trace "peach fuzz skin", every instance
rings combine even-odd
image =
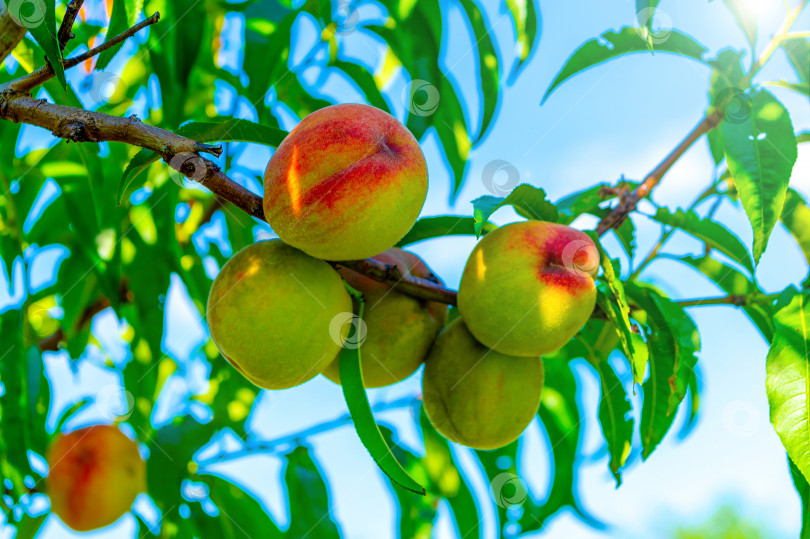
[[[446,305],[434,302],[425,302],[407,295],[346,268],[342,268],[338,271],[349,285],[363,293],[365,304],[364,320],[367,328],[366,338],[361,347],[362,368],[365,387],[382,387],[401,381],[415,372],[423,362],[434,339],[446,321],[448,310]],[[440,282],[420,258],[409,252],[396,248],[392,248],[372,258],[383,263],[396,266],[402,274]],[[335,383],[340,383],[338,356],[324,371],[323,375]]]
[[[329,260],[350,260],[372,257],[391,247],[406,234],[418,217],[427,195],[427,168],[424,156],[417,141],[404,125],[384,111],[368,105],[342,104],[321,109],[305,117],[280,144],[267,166],[264,176],[264,217],[283,241],[317,258]]]
[[[534,357],[559,349],[578,332],[592,314],[596,299],[595,277],[599,261],[598,249],[590,238],[582,232],[564,225],[538,221],[528,221],[506,225],[488,234],[476,245],[464,269],[458,295],[458,307],[471,332],[482,344],[508,355]]]
[[[348,328],[338,328],[338,333],[332,334],[332,321],[339,314],[352,311],[352,302],[338,273],[327,263],[309,256],[275,238],[251,244],[238,252],[225,264],[212,285],[207,304],[207,320],[212,338],[222,354],[240,373],[257,386],[266,389],[285,389],[299,385],[317,376],[339,353],[342,340],[348,332]]]
[[[137,444],[122,433],[116,426],[96,425],[57,436],[47,452],[47,459],[50,469],[47,479],[47,492],[50,498],[52,511],[69,527],[80,532],[93,530],[112,524],[129,510],[137,495],[146,490],[146,466],[139,453]]]
[[[441,434],[452,441],[475,449],[488,450],[505,446],[518,438],[534,418],[540,405],[544,378],[542,358],[524,358],[505,355],[481,345],[469,332],[462,319],[458,318],[447,325],[438,336],[426,360],[422,383],[424,409],[430,421]]]

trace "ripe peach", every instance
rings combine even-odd
[[[256,386],[267,389],[285,389],[301,384],[316,376],[337,356],[349,327],[330,333],[333,319],[342,312],[352,312],[352,302],[343,282],[335,270],[327,262],[313,258],[277,239],[254,243],[239,251],[226,263],[213,283],[207,303],[207,319],[211,336],[225,358],[241,373]]]
[[[137,444],[121,432],[116,426],[96,425],[76,430],[68,434],[58,434],[47,452],[47,459],[50,470],[47,479],[47,492],[51,501],[51,509],[68,527],[80,532],[92,530],[112,524],[128,511],[139,493],[146,490],[146,466],[139,453]]]
[[[361,349],[362,367],[365,387],[380,387],[390,385],[406,378],[419,368],[437,334],[446,321],[447,306],[441,303],[421,301],[353,271],[343,268],[338,271],[348,284],[363,293],[365,304],[364,320],[367,331]],[[387,264],[395,265],[403,274],[438,281],[422,260],[412,253],[396,248],[392,248],[372,258]],[[322,372],[328,379],[340,384],[338,357]]]
[[[518,438],[535,416],[539,408],[543,383],[543,364],[540,358],[520,358],[506,355],[487,348],[474,339],[460,317],[445,327],[436,340],[426,360],[422,383],[424,407],[429,420],[439,432],[452,441],[477,449],[493,449],[505,446]]]
[[[391,247],[407,233],[419,215],[427,194],[427,166],[417,140],[399,121],[375,107],[359,104],[345,104],[326,107],[305,117],[280,144],[267,166],[264,176],[264,216],[281,239],[315,257],[330,260],[350,260],[372,257]]]
[[[536,357],[561,347],[577,333],[589,318],[595,306],[596,292],[594,280],[599,262],[598,250],[588,235],[567,226],[540,221],[526,221],[507,225],[489,233],[475,247],[468,260],[462,276],[458,296],[458,307],[472,334],[484,345],[509,355]]]

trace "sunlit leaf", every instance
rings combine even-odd
[[[750,113],[733,121],[725,120],[722,126],[726,160],[754,232],[754,262],[758,262],[767,245],[772,229],[781,214],[791,173],[798,154],[797,144],[789,114],[782,104],[767,91],[762,90],[752,93]]]
[[[810,302],[810,290],[792,293],[792,298],[786,297],[784,306],[774,316],[775,335],[766,360],[766,389],[770,406],[770,419],[791,460],[800,471],[807,481],[810,476]]]

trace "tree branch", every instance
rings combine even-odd
[[[125,118],[49,103],[44,100],[36,99],[25,93],[6,89],[0,91],[0,118],[17,123],[24,123],[48,129],[54,136],[75,142],[100,142],[105,141],[122,142],[152,150],[165,157],[185,153],[205,152],[217,156],[221,155],[222,146],[205,144],[175,134],[169,131],[145,124],[135,116]]]
[[[6,7],[5,2],[0,2],[0,64],[2,64],[6,58],[23,38],[27,30],[23,27],[17,24],[11,16]]]
[[[58,34],[58,39],[61,52],[62,50],[63,52],[69,40],[75,37],[72,30],[76,17],[84,3],[84,0],[71,0],[67,7],[66,13],[60,26]]]
[[[102,44],[82,54],[63,61],[64,69],[69,69],[78,65],[108,49],[121,43],[135,34],[142,29],[156,23],[160,18],[160,13],[155,13],[150,17],[139,23],[121,34],[107,40]],[[55,76],[52,66],[48,64],[35,71],[23,77],[10,82],[4,87],[19,92],[25,92],[29,91],[33,88],[42,84]]]
[[[696,140],[716,127],[722,121],[723,113],[717,109],[712,109],[701,121],[665,159],[651,172],[645,178],[636,189],[621,196],[619,203],[612,211],[601,220],[596,230],[597,234],[601,236],[609,230],[618,227],[636,207],[639,201],[649,195],[651,191],[661,180],[666,173]]]

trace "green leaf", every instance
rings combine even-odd
[[[276,147],[287,137],[288,133],[281,129],[267,126],[246,120],[225,118],[215,122],[189,122],[183,125],[177,130],[177,134],[203,143],[224,142],[251,142]]]
[[[608,361],[609,355],[614,348],[618,339],[616,332],[610,323],[591,319],[572,342],[578,343],[584,356],[596,370],[600,379],[601,389],[601,396],[598,416],[601,428],[606,441],[610,457],[609,466],[618,487],[621,483],[620,469],[625,463],[632,447],[634,424],[632,416],[628,417],[633,410],[623,385]]]
[[[754,49],[757,39],[758,32],[757,17],[756,11],[751,8],[751,4],[745,0],[723,0],[726,5],[732,13],[738,25],[745,35],[752,49]]]
[[[506,6],[510,13],[514,28],[517,45],[518,56],[517,60],[514,64],[508,79],[511,84],[514,81],[530,57],[537,44],[539,35],[538,30],[539,17],[534,4],[534,0],[506,0]]]
[[[454,516],[457,527],[462,537],[476,538],[480,536],[480,525],[481,519],[470,487],[464,474],[460,473],[453,459],[449,444],[446,439],[437,432],[428,419],[422,407],[420,413],[420,424],[423,436],[425,447],[424,467],[433,486],[443,498],[447,499]]]
[[[628,256],[629,261],[632,262],[635,253],[636,243],[636,230],[632,220],[628,216],[617,229],[614,229],[614,233]]]
[[[221,515],[214,520],[221,528],[222,537],[232,538],[259,537],[279,538],[283,535],[261,504],[252,496],[238,486],[223,478],[213,475],[203,475],[196,478],[206,483],[209,489],[209,497],[219,510]],[[210,521],[205,523],[207,528],[216,526]],[[293,522],[291,517],[291,527]]]
[[[782,41],[781,45],[787,54],[793,68],[802,83],[810,83],[810,38],[790,38]]]
[[[810,208],[800,194],[789,187],[787,191],[786,198],[780,219],[789,232],[792,234],[804,254],[809,265],[810,263]]]
[[[636,17],[640,26],[647,38],[648,47],[652,52],[654,49],[654,35],[655,29],[653,28],[655,20],[655,12],[660,0],[636,0]]]
[[[55,434],[61,432],[63,426],[70,418],[93,401],[89,399],[81,399],[66,410],[60,415],[56,426],[54,430]]]
[[[546,520],[563,508],[570,507],[574,513],[593,526],[600,526],[580,507],[576,484],[577,459],[582,421],[577,403],[577,385],[569,364],[568,358],[560,354],[552,354],[544,358],[545,382],[538,416],[547,435],[554,467],[552,485],[544,503],[540,506],[528,502],[523,505],[523,513],[518,521],[523,533],[541,528]]]
[[[617,32],[613,31],[607,31],[598,38],[587,41],[573,53],[543,96],[542,102],[545,102],[552,92],[563,82],[569,78],[589,68],[625,54],[632,53],[648,52],[648,42],[645,30],[633,27],[624,27]],[[667,34],[665,39],[659,39],[655,48],[656,52],[664,52],[677,54],[703,62],[703,56],[707,49],[692,38],[675,30],[670,30]]]
[[[632,447],[633,427],[633,418],[628,416],[632,411],[632,407],[623,385],[614,371],[606,361],[600,361],[596,366],[599,373],[601,388],[601,397],[598,418],[607,443],[610,456],[610,468],[616,481],[617,488],[621,483],[620,468],[624,465]]]
[[[202,143],[225,142],[251,142],[276,147],[284,140],[288,133],[280,129],[266,126],[250,121],[238,119],[224,119],[218,122],[190,122],[182,126],[177,130],[177,134]],[[127,192],[131,191],[134,183],[138,176],[161,158],[159,154],[150,150],[142,149],[134,156],[125,169],[120,182],[116,202],[120,204]]]
[[[727,294],[745,296],[761,293],[756,284],[748,277],[733,267],[714,259],[707,255],[699,258],[691,257],[671,257],[674,259],[692,266],[714,282]],[[773,340],[773,327],[772,323],[773,309],[770,305],[760,302],[756,302],[743,307],[744,311],[755,324],[768,342]]]
[[[128,3],[132,3],[132,0],[114,0],[111,13],[109,26],[106,33],[105,42],[124,32],[129,28]],[[96,68],[98,71],[104,70],[123,45],[123,42],[102,52],[98,57]]]
[[[650,353],[649,367],[650,375],[642,386],[644,396],[640,424],[642,448],[642,458],[646,460],[658,445],[672,425],[676,410],[686,394],[696,361],[696,353],[700,348],[698,333],[694,323],[682,307],[671,301],[650,287],[627,283],[628,294],[646,312],[649,329],[647,336]]]
[[[36,40],[53,69],[57,79],[65,91],[68,91],[62,61],[62,54],[58,43],[55,13],[55,1],[43,1],[41,2],[20,2],[20,9],[23,13],[18,17]]]
[[[299,446],[287,455],[288,462],[285,474],[285,480],[289,494],[290,524],[287,534],[293,537],[302,537],[309,536],[321,538],[332,537],[340,537],[339,529],[331,517],[331,509],[326,485],[320,473],[307,448]],[[256,537],[262,534],[249,536]]]
[[[800,539],[810,539],[810,485],[803,475],[790,458],[788,458],[789,467],[794,485],[800,497],[802,503],[801,516],[801,525]]]
[[[794,292],[788,303],[777,312],[774,318],[775,328],[775,335],[766,360],[766,388],[770,409],[770,419],[791,460],[801,472],[806,481],[810,476],[810,291],[804,290],[800,292]]]
[[[480,236],[484,227],[487,223],[490,216],[498,209],[506,205],[512,205],[518,214],[529,219],[556,222],[558,215],[555,206],[546,199],[545,191],[527,184],[522,184],[516,187],[507,197],[481,196],[473,201],[474,211],[475,230],[476,236]]]
[[[360,439],[380,469],[395,483],[401,487],[421,495],[425,494],[426,490],[412,478],[395,458],[385,441],[375,420],[365,390],[361,367],[361,347],[348,346],[342,349],[339,363],[340,367],[339,371],[343,393],[358,435]],[[364,303],[361,296],[355,295],[359,305],[357,317],[361,319],[363,315]]]
[[[754,262],[758,262],[767,245],[772,229],[781,214],[791,173],[798,154],[797,144],[789,114],[782,104],[769,92],[764,90],[753,93],[751,114],[736,121],[725,120],[722,125],[726,160],[754,232]]]
[[[123,173],[119,186],[117,198],[117,203],[120,204],[135,180],[140,174],[148,169],[151,165],[160,160],[159,154],[150,150],[142,149],[130,160]]]
[[[603,270],[603,275],[599,277],[600,282],[604,284],[607,290],[602,290],[597,296],[598,304],[606,314],[616,330],[624,353],[632,367],[634,384],[639,383],[643,380],[648,360],[648,350],[643,341],[637,333],[633,331],[634,326],[629,317],[630,309],[624,285],[619,278],[612,262],[600,245],[601,259],[600,263]]]
[[[436,487],[429,481],[425,461],[406,448],[395,442],[392,429],[381,426],[380,430],[386,443],[391,449],[394,456],[411,475],[428,485],[427,493],[422,496],[401,488],[393,488],[399,510],[399,537],[406,537],[418,539],[431,537],[436,517],[439,498]]]
[[[652,218],[662,224],[680,229],[704,242],[707,248],[715,249],[719,251],[741,265],[753,274],[754,268],[750,253],[740,239],[721,224],[709,218],[702,218],[693,211],[687,211],[679,210],[674,214],[660,207]]]
[[[495,115],[500,95],[499,88],[499,62],[497,53],[490,34],[493,29],[486,24],[483,12],[474,0],[459,0],[471,24],[476,45],[475,50],[478,60],[478,70],[481,87],[479,93],[480,98],[483,104],[482,118],[479,139],[486,133]]]
[[[416,243],[425,240],[440,237],[460,235],[475,235],[475,222],[473,218],[458,216],[438,216],[436,217],[427,217],[419,219],[413,226],[409,232],[397,244],[398,247],[402,247]],[[496,229],[498,227],[491,223],[487,223],[482,229],[482,235]]]
[[[587,213],[600,217],[607,210],[600,208],[600,204],[612,198],[615,198],[615,194],[607,192],[608,189],[616,189],[608,183],[601,183],[592,187],[572,194],[567,196],[555,203],[559,214],[558,221],[559,223],[568,225],[581,215]],[[634,189],[638,186],[638,182],[632,182],[624,180],[619,184],[629,189]]]

